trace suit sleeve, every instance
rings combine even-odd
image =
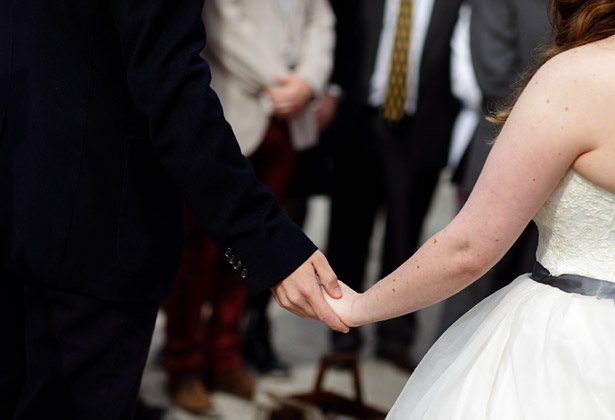
[[[245,270],[247,286],[254,293],[261,292],[288,276],[315,251],[316,247],[280,209],[269,191],[255,178],[251,165],[241,153],[231,128],[224,118],[218,98],[209,85],[211,77],[208,65],[199,55],[204,45],[204,30],[201,18],[202,0],[108,0],[121,41],[129,88],[136,107],[147,118],[152,145],[164,167],[182,190],[201,223],[220,251],[230,250]]]
[[[509,92],[510,85],[520,78],[517,72],[520,58],[516,47],[518,40],[516,19],[507,1],[481,0],[472,0],[471,36],[471,43],[473,62],[477,80],[487,102],[505,97]]]

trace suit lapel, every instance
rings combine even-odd
[[[369,81],[373,72],[376,60],[381,32],[383,24],[384,12],[386,0],[364,0],[363,3],[361,21],[367,27],[363,38],[365,51],[363,55],[364,61],[361,65],[363,72],[361,79],[363,86],[369,86]]]
[[[437,36],[438,30],[441,30],[440,25],[443,19],[442,13],[446,12],[447,6],[454,2],[450,0],[434,0],[433,6],[427,33],[425,39],[424,48],[424,52],[429,50],[428,46],[432,44]]]
[[[422,59],[422,67],[428,62],[433,52],[437,52],[441,48],[447,48],[442,42],[450,43],[451,36],[457,19],[458,13],[462,0],[434,0],[433,7],[427,32],[424,43]]]
[[[368,24],[368,30],[372,33],[379,37],[382,27],[386,0],[364,0],[363,3],[363,13],[364,19],[362,20]]]

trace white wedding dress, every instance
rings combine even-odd
[[[592,420],[615,419],[615,300],[566,292],[552,286],[534,281],[527,275],[521,275],[509,285],[482,301],[447,330],[429,351],[411,377],[388,415],[387,420]],[[597,186],[570,169],[534,219],[540,231],[537,259],[552,275],[577,274],[615,283],[615,195]]]

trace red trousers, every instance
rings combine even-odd
[[[247,289],[238,275],[226,262],[198,223],[192,210],[186,205],[186,218],[184,252],[172,293],[164,303],[167,318],[166,329],[165,366],[169,374],[192,372],[220,372],[241,367],[241,338],[239,329],[248,295]],[[294,167],[295,153],[291,146],[286,123],[272,122],[261,145],[250,158],[257,177],[273,192],[279,202],[283,201]]]

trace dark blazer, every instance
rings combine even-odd
[[[316,248],[280,210],[271,194],[255,179],[251,166],[241,154],[214,92],[210,88],[210,70],[199,54],[206,41],[201,16],[202,0],[0,0],[0,262],[13,273],[63,288],[121,302],[155,301],[168,292],[181,255],[183,230],[183,199],[187,199],[220,251],[226,252],[253,292],[261,292],[292,273]]]
[[[436,170],[446,164],[447,157],[452,128],[459,109],[459,103],[451,93],[450,78],[450,59],[451,51],[450,42],[462,0],[435,0],[423,50],[419,80],[419,97],[413,125],[413,137],[422,140],[416,143],[418,160],[416,164],[435,165]],[[371,77],[374,70],[380,34],[382,27],[385,0],[363,0],[361,4],[362,11],[361,26],[366,29],[357,34],[357,41],[364,49],[357,66],[359,74],[355,79],[357,86],[348,88],[349,101],[359,106],[364,106],[367,102]]]
[[[530,67],[538,64],[539,54],[537,49],[540,45],[549,41],[550,35],[547,13],[549,1],[543,0],[472,0],[471,34],[470,39],[473,64],[477,80],[483,96],[483,108],[485,114],[506,104],[512,91],[512,87]],[[489,142],[497,136],[498,128],[482,117],[466,154],[464,172],[460,180],[463,189],[469,194],[476,182],[491,147]]]

